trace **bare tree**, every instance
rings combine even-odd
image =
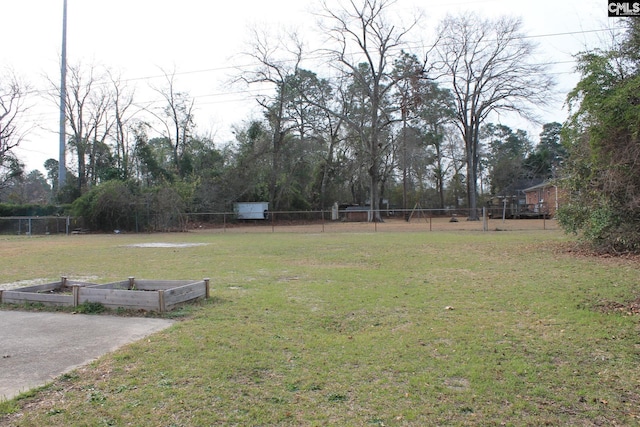
[[[178,91],[175,80],[175,72],[169,73],[163,70],[164,72],[166,86],[159,88],[152,87],[152,89],[162,96],[164,103],[159,114],[148,110],[158,119],[160,120],[166,131],[164,135],[170,143],[172,148],[172,158],[176,172],[182,177],[185,172],[182,162],[183,156],[192,138],[195,129],[194,112],[195,102],[187,92]]]
[[[442,21],[439,31],[440,42],[436,46],[437,61],[441,72],[440,79],[447,82],[455,99],[455,123],[461,133],[465,145],[466,157],[468,206],[470,210],[469,220],[478,220],[477,206],[478,188],[477,179],[480,160],[479,145],[479,134],[481,125],[492,113],[513,112],[530,119],[535,119],[530,106],[547,104],[554,83],[547,73],[545,64],[531,62],[536,47],[521,34],[522,23],[520,19],[507,17],[491,20],[468,14],[455,17],[449,16]]]
[[[286,187],[277,183],[287,181],[296,165],[283,165],[282,159],[287,139],[294,128],[298,127],[304,136],[304,126],[300,126],[290,115],[291,98],[295,95],[294,80],[299,70],[299,65],[302,58],[303,44],[295,33],[278,37],[275,43],[271,42],[270,35],[265,32],[254,29],[252,44],[249,51],[244,54],[257,65],[252,70],[243,72],[239,79],[249,85],[267,85],[275,92],[273,96],[258,96],[258,103],[262,108],[270,128],[271,150],[271,170],[269,180],[269,196],[273,209],[278,209],[282,193]]]
[[[28,86],[19,80],[12,70],[6,70],[0,77],[0,189],[5,185],[8,180],[22,173],[22,164],[16,156],[13,150],[18,147],[25,137],[27,132],[23,127],[22,118],[29,108],[25,102],[28,91]]]
[[[115,131],[113,137],[115,144],[116,164],[120,172],[120,177],[126,179],[130,176],[130,153],[131,149],[129,145],[132,138],[132,133],[130,123],[134,113],[131,113],[130,108],[133,104],[134,96],[134,91],[127,88],[126,84],[123,84],[119,76],[109,73],[113,93],[112,94],[113,101],[112,106],[114,117],[114,127]]]
[[[361,114],[356,117],[344,116],[344,120],[359,136],[364,153],[370,182],[369,192],[371,207],[370,221],[380,221],[379,200],[380,185],[382,181],[383,163],[391,143],[391,138],[385,138],[384,133],[392,123],[399,120],[394,114],[398,109],[391,108],[389,100],[397,82],[405,76],[394,75],[394,58],[400,55],[407,34],[415,25],[417,18],[404,26],[398,26],[387,19],[386,12],[396,2],[393,0],[348,0],[338,10],[324,1],[322,14],[326,21],[326,25],[323,29],[330,37],[332,43],[337,47],[328,49],[331,59],[343,75],[348,75],[352,80],[352,87],[360,89],[366,99],[367,117],[363,121]]]
[[[69,140],[69,146],[74,149],[77,163],[78,181],[78,191],[83,192],[89,184],[95,184],[98,179],[97,171],[100,157],[104,156],[105,148],[105,142],[110,132],[113,123],[108,114],[111,104],[111,95],[105,84],[104,76],[96,66],[91,66],[84,70],[81,64],[69,67],[67,93],[67,119],[71,132]]]

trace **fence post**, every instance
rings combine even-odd
[[[72,287],[73,303],[73,307],[77,307],[79,306],[79,302],[80,286],[76,285],[75,285],[73,286]]]
[[[128,289],[130,290],[134,289],[135,285],[135,278],[132,276],[131,275],[128,279],[129,284]]]
[[[158,291],[159,299],[158,303],[159,305],[159,312],[162,313],[165,311],[164,291],[165,290],[160,290]]]
[[[487,211],[487,210],[486,206],[482,208],[483,224],[483,231],[486,232],[488,231]]]
[[[205,288],[205,299],[209,299],[210,297],[210,279],[208,278],[204,278]]]

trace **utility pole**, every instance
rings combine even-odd
[[[67,0],[63,0],[63,16],[62,39],[61,64],[60,106],[59,143],[59,159],[58,182],[58,193],[64,187],[66,179],[66,132],[65,128],[66,120],[66,73],[67,69],[66,60],[66,43],[67,21]]]

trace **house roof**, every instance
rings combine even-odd
[[[532,186],[540,184],[544,180],[538,179],[534,179],[522,178],[513,182],[505,188],[500,192],[495,195],[501,197],[507,197],[518,194],[522,194],[527,190],[523,190]]]
[[[549,187],[555,187],[555,184],[554,184],[549,181],[545,181],[541,183],[525,189],[523,191],[524,193],[532,191]]]

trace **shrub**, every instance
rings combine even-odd
[[[72,208],[74,215],[84,217],[89,228],[102,231],[109,231],[117,229],[126,230],[136,230],[136,216],[139,203],[139,198],[137,194],[137,186],[130,182],[112,180],[101,184],[79,198],[73,203]]]

